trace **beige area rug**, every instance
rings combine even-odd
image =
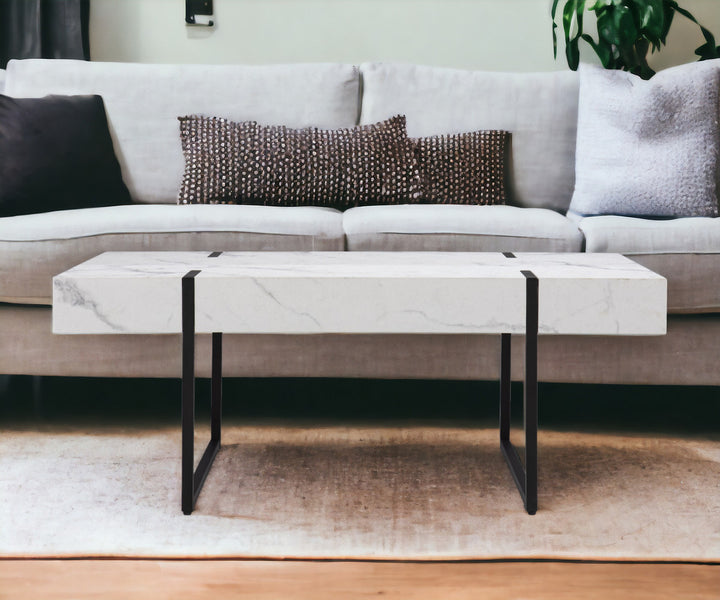
[[[179,430],[0,432],[0,556],[11,557],[35,556],[352,558],[373,559],[480,559],[534,557],[595,559],[678,560],[720,560],[720,443],[711,441],[540,432],[539,511],[534,517],[524,513],[518,493],[499,451],[496,431],[440,428],[333,428],[225,427],[223,446],[191,517],[180,512]]]

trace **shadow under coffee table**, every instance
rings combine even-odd
[[[222,333],[275,334],[497,334],[501,336],[500,409],[500,445],[529,515],[537,511],[537,335],[663,335],[666,331],[666,279],[618,254],[556,253],[311,252],[106,252],[55,277],[53,281],[53,332],[59,334],[182,334],[182,511],[190,515],[221,441]],[[212,333],[211,439],[199,463],[194,468],[194,362],[196,333]],[[512,334],[525,334],[525,372],[524,395],[525,449],[524,465],[510,441],[510,354]]]

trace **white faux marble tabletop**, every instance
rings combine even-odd
[[[539,333],[544,334],[657,335],[666,333],[666,279],[621,255],[601,253],[538,253],[360,252],[224,252],[212,257],[210,252],[107,252],[53,278],[53,332],[58,333],[177,333],[181,331],[181,278],[192,269],[201,271],[195,278],[196,332],[257,333],[523,333],[525,325],[525,269],[539,278]]]

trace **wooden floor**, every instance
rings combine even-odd
[[[0,560],[0,599],[80,600],[90,598],[143,600],[148,599],[302,599],[327,600],[378,597],[389,600],[443,599],[564,600],[596,599],[671,600],[720,600],[720,565],[532,562],[425,563],[257,561],[55,560]]]

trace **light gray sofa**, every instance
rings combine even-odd
[[[668,278],[668,335],[651,338],[554,336],[540,339],[539,377],[542,381],[598,383],[720,385],[720,218],[689,218],[661,221],[612,216],[569,219],[565,215],[573,193],[578,80],[575,72],[511,74],[466,71],[396,64],[235,66],[159,65],[31,60],[11,62],[0,83],[9,97],[37,97],[49,94],[102,94],[116,151],[134,205],[0,218],[0,374],[132,377],[177,377],[181,373],[179,336],[58,336],[51,334],[51,276],[106,250],[257,250],[562,251],[621,252]],[[183,170],[177,116],[195,113],[298,127],[336,128],[375,122],[396,114],[405,114],[410,137],[488,129],[512,131],[510,201],[508,206],[420,205],[358,207],[342,212],[327,208],[212,205],[177,206],[176,197]],[[288,376],[473,379],[497,379],[499,370],[499,338],[492,336],[439,335],[363,336],[265,336],[226,336],[224,367],[226,376]],[[198,374],[209,374],[209,341],[199,340]],[[514,378],[522,378],[521,345],[517,343]]]

